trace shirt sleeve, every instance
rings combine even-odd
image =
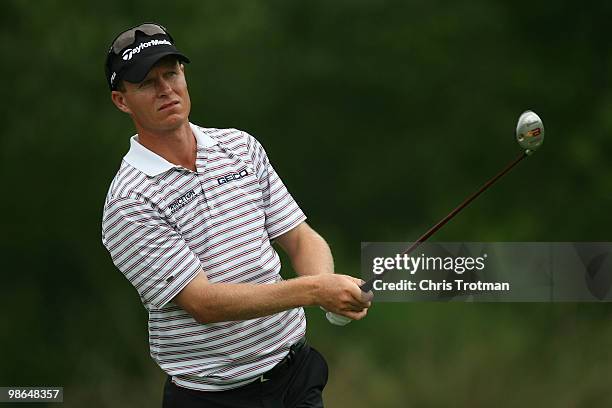
[[[266,218],[265,225],[269,238],[273,239],[294,228],[307,218],[291,195],[269,161],[268,157],[262,145],[252,136],[247,134],[256,173],[260,184],[262,188],[265,216]]]
[[[161,308],[174,298],[197,274],[201,267],[199,259],[188,247],[184,240],[159,214],[154,208],[142,201],[130,198],[109,199],[105,205],[102,226],[102,240],[116,266],[138,291],[144,306],[148,309]]]

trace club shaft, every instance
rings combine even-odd
[[[498,180],[507,173],[522,160],[528,155],[524,152],[522,154],[510,163],[501,171],[496,175],[485,183],[481,188],[472,194],[446,216],[415,241],[408,249],[401,254],[402,255],[410,254],[429,238],[463,209]],[[362,291],[369,292],[373,288],[374,281],[382,279],[386,271],[373,277],[361,286]]]

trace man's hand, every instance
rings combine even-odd
[[[346,275],[335,275],[332,255],[328,245],[324,239],[305,222],[275,239],[277,242],[289,256],[296,273],[300,276],[316,277],[318,287],[316,304],[328,311],[356,320],[365,317],[373,296],[372,292],[365,293],[358,287],[365,282],[359,279]]]
[[[319,289],[317,292],[317,304],[326,310],[349,318],[353,320],[359,320],[366,316],[368,309],[371,305],[371,301],[373,297],[372,292],[365,293],[361,290],[359,285],[363,284],[362,280],[347,275],[329,274],[316,275],[319,280]]]

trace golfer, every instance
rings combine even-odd
[[[105,202],[102,224],[102,239],[116,266],[136,289],[148,314],[150,355],[167,375],[163,396],[163,407],[322,407],[322,389],[327,383],[327,365],[323,357],[305,341],[306,321],[303,306],[317,306],[355,320],[362,319],[370,306],[371,294],[364,295],[359,287],[362,281],[349,276],[335,274],[329,245],[305,222],[305,216],[273,168],[262,145],[252,136],[241,130],[203,127],[189,122],[191,104],[185,74],[185,64],[191,61],[175,47],[173,38],[163,26],[147,22],[123,32],[113,40],[106,59],[106,77],[114,105],[132,118],[136,132],[112,182]],[[280,276],[281,263],[272,241],[286,252],[298,277],[284,281]]]

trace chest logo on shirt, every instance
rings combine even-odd
[[[231,173],[225,176],[221,177],[217,179],[219,185],[222,185],[229,182],[238,180],[248,175],[248,173],[247,169],[243,169],[243,170],[237,173]]]
[[[169,208],[172,214],[173,214],[180,209],[186,205],[198,196],[198,192],[197,194],[194,190],[191,190],[173,201],[169,204]]]

